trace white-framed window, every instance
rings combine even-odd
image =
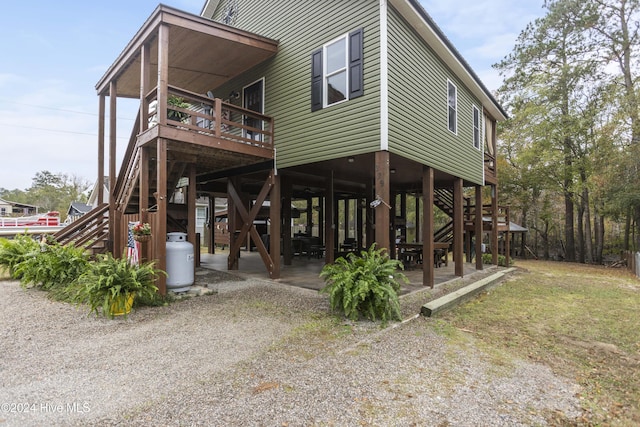
[[[447,94],[448,116],[448,128],[452,133],[457,134],[457,88],[452,82],[448,80],[447,83]]]
[[[481,148],[480,142],[481,128],[481,118],[479,109],[475,105],[472,107],[473,129],[473,143],[476,150]]]
[[[323,106],[325,107],[347,100],[348,96],[347,61],[347,34],[323,46],[324,54],[324,69],[323,94],[324,92]]]
[[[311,108],[314,111],[352,99],[363,95],[363,29],[360,28],[330,41],[312,53]]]

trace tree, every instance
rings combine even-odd
[[[564,202],[564,223],[565,260],[575,261],[575,214],[574,210],[579,173],[576,164],[582,154],[578,148],[575,136],[582,131],[584,124],[580,119],[579,105],[583,102],[582,95],[584,87],[590,84],[597,68],[597,63],[590,54],[588,45],[585,41],[586,34],[584,30],[589,14],[581,0],[557,0],[544,2],[549,13],[531,24],[520,34],[513,52],[496,66],[506,78],[498,94],[514,116],[525,114],[530,127],[527,134],[537,147],[535,151],[541,153],[546,162],[547,173],[562,191]]]
[[[589,7],[592,11],[589,26],[591,33],[594,52],[600,52],[600,58],[604,67],[614,63],[620,71],[619,81],[622,88],[620,111],[627,121],[628,141],[625,148],[629,169],[619,171],[627,176],[619,176],[628,184],[625,191],[618,192],[623,203],[627,208],[628,213],[633,215],[636,224],[640,224],[640,201],[637,196],[640,189],[638,185],[640,165],[636,159],[640,159],[640,105],[637,73],[640,57],[639,49],[640,37],[640,0],[590,0]],[[629,249],[628,244],[628,237],[629,231],[627,227],[625,249]],[[640,232],[637,236],[636,248],[640,248]]]
[[[24,191],[20,190],[12,190],[0,189],[0,197],[16,202],[38,206],[41,211],[58,211],[64,215],[72,201],[86,202],[88,198],[87,191],[91,188],[91,184],[86,180],[75,175],[60,173],[55,174],[45,170],[46,171],[37,172],[32,181],[31,187]]]

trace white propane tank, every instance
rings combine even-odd
[[[179,232],[167,233],[166,254],[166,269],[167,277],[166,284],[167,290],[175,292],[184,292],[189,290],[194,281],[194,252],[193,245],[187,241],[187,234]]]

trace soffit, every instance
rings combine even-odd
[[[98,94],[108,95],[110,83],[115,81],[117,97],[139,98],[140,94],[141,68],[141,50],[144,45],[148,43],[151,68],[150,73],[150,87],[157,86],[158,48],[158,33],[161,25],[166,25],[168,29],[168,63],[169,69],[168,84],[198,93],[204,93],[219,86],[225,82],[273,56],[277,53],[277,41],[244,31],[160,4],[96,85]]]

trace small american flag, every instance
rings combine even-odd
[[[139,222],[129,222],[128,225],[127,253],[127,258],[131,264],[135,264],[135,265],[139,264],[140,243],[135,240],[133,236],[133,227]]]

